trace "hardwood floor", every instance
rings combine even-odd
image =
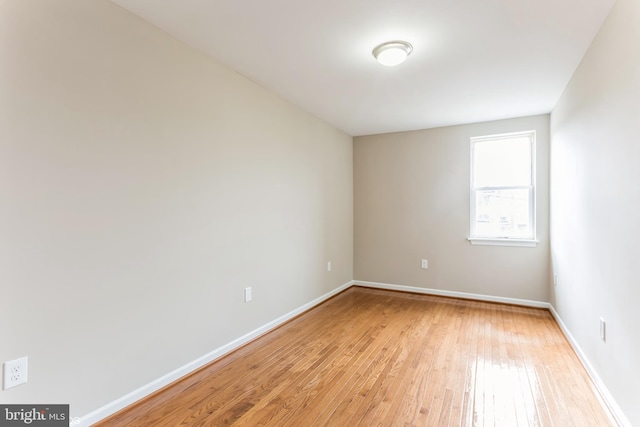
[[[101,426],[213,426],[218,425],[279,426],[614,426],[587,374],[548,311],[514,306],[352,287],[312,310],[163,390],[103,421]]]

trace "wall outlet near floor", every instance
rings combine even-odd
[[[332,262],[330,261],[328,261],[327,266],[327,271],[330,271],[328,272],[332,271]]]
[[[28,359],[26,356],[21,358],[10,361],[4,362],[4,384],[3,389],[8,389],[27,382],[28,364]]]
[[[428,260],[424,259],[422,259],[421,262],[421,268],[423,269],[427,269],[428,267]]]
[[[244,302],[246,303],[252,301],[252,288],[250,287],[246,287],[244,290]]]
[[[606,323],[605,319],[601,317],[600,320],[600,339],[605,342],[606,342]]]
[[[558,280],[557,273],[554,273],[553,276],[553,281],[554,287],[557,287],[558,283]]]

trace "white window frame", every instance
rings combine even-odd
[[[535,247],[539,242],[536,238],[536,133],[535,129],[527,131],[489,135],[470,138],[470,226],[469,243],[476,245],[522,246],[527,247]],[[531,186],[525,186],[474,187],[474,156],[475,144],[488,141],[495,141],[506,139],[516,138],[519,137],[526,137],[530,138],[531,144]],[[504,190],[506,189],[525,189],[529,190],[529,217],[531,222],[532,232],[532,238],[524,239],[498,236],[486,237],[478,237],[475,233],[475,224],[476,192],[482,190]]]

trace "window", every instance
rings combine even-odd
[[[470,242],[474,244],[489,244],[523,246],[533,246],[537,243],[535,232],[535,131],[524,132],[471,138],[471,201]]]

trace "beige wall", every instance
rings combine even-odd
[[[552,113],[551,127],[552,143],[552,265],[558,277],[558,284],[552,293],[552,302],[569,330],[632,425],[640,425],[640,372],[637,368],[640,357],[640,312],[637,305],[640,300],[640,258],[635,239],[640,236],[640,186],[640,142],[640,48],[640,3],[635,0],[618,0]],[[599,337],[599,317],[607,321],[607,341],[603,343]]]
[[[74,417],[85,414],[352,280],[352,139],[105,0],[0,0],[0,362],[27,355],[30,363],[29,383],[0,393],[0,403],[70,403]],[[253,286],[254,302],[243,304],[243,287]],[[325,271],[328,260],[333,261],[333,272]]]
[[[354,138],[354,200],[355,236],[354,278],[358,280],[539,301],[549,301],[548,171],[549,115],[433,129]],[[537,221],[539,245],[535,248],[484,246],[472,246],[467,240],[469,233],[470,137],[524,130],[537,130]],[[429,269],[420,268],[420,259],[428,259]]]

